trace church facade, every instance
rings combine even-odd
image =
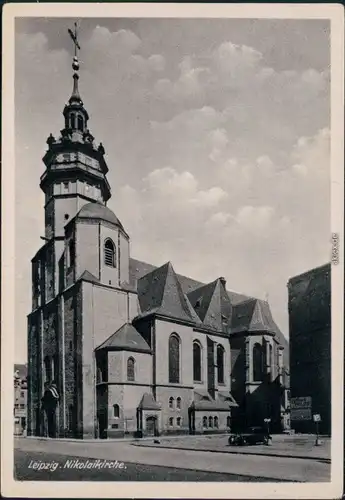
[[[28,435],[47,435],[45,409],[42,405],[42,394],[53,383],[59,395],[56,407],[54,428],[56,437],[98,438],[170,434],[223,432],[249,425],[262,425],[265,418],[270,418],[272,430],[281,431],[286,426],[287,394],[288,347],[285,338],[274,321],[267,302],[227,290],[225,279],[220,277],[207,285],[177,274],[170,262],[158,267],[130,258],[130,237],[117,217],[106,205],[112,193],[106,177],[108,170],[103,144],[97,145],[88,127],[89,117],[78,90],[78,61],[74,58],[73,92],[63,112],[64,125],[59,138],[48,136],[46,153],[43,159],[46,169],[40,180],[40,186],[45,195],[45,241],[32,260],[32,310],[28,317]]]

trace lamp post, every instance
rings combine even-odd
[[[271,419],[269,418],[265,418],[264,421],[266,423],[267,429],[267,445],[270,445],[271,444],[270,431],[269,425],[271,421]]]

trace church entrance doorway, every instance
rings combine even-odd
[[[99,436],[100,439],[106,439],[107,437],[107,429],[108,423],[107,414],[104,412],[106,411],[100,411],[98,415]]]
[[[195,435],[195,412],[193,410],[189,410],[189,415],[188,413],[189,419],[189,434]]]
[[[146,435],[151,436],[156,436],[158,433],[157,421],[157,417],[155,416],[148,416],[146,419]]]

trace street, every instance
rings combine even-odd
[[[315,459],[306,459],[239,454],[219,453],[213,453],[209,451],[172,449],[137,446],[130,442],[102,441],[91,442],[60,440],[47,440],[32,438],[20,438],[15,440],[15,465],[18,479],[29,479],[74,480],[81,478],[92,480],[99,480],[158,481],[163,480],[184,481],[276,481],[321,482],[330,480],[330,465]],[[53,472],[44,470],[40,471],[28,468],[29,461],[55,461],[61,463],[77,457],[85,460],[90,459],[97,459],[123,462],[126,468],[120,469],[104,469],[100,470],[86,469],[81,470],[60,468]]]

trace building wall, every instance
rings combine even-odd
[[[290,355],[290,373],[291,398],[308,396],[312,396],[312,413],[320,413],[322,420],[319,430],[324,433],[331,433],[331,269],[330,265],[326,265],[291,279],[288,284],[289,300]],[[290,425],[297,430],[309,432],[314,431],[314,425],[312,421],[305,422],[292,421]]]
[[[76,276],[79,277],[86,270],[93,274],[96,278],[100,278],[100,262],[99,239],[100,223],[92,223],[83,220],[78,222],[76,225]]]
[[[128,306],[134,301],[136,301],[136,295],[109,287],[104,287],[86,282],[82,282],[82,314],[81,318],[83,337],[82,355],[83,379],[83,433],[90,436],[96,432],[97,424],[96,405],[95,382],[96,378],[95,355],[95,349],[99,346],[128,321]],[[115,364],[110,361],[109,368],[113,371],[109,373],[109,380],[115,375],[114,370],[120,370],[122,365],[122,359],[119,355]],[[114,353],[109,353],[111,361]]]
[[[19,435],[26,434],[27,430],[27,378],[25,377],[23,378],[19,377],[15,379],[14,388],[14,434]]]

